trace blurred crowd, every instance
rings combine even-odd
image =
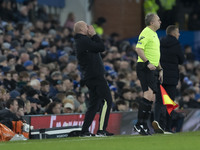
[[[175,24],[179,26],[179,29],[184,30],[200,30],[200,20],[199,22],[200,14],[199,8],[200,4],[200,1],[198,0],[166,0],[144,0],[144,14],[151,12],[157,13],[160,18],[161,18],[162,22],[161,29],[165,30],[166,29],[168,25]]]
[[[76,51],[74,47],[73,26],[75,19],[75,15],[71,12],[64,26],[60,25],[58,20],[49,16],[43,7],[37,7],[36,0],[30,0],[20,6],[13,0],[1,0],[0,3],[1,10],[0,17],[0,79],[0,109],[6,108],[6,103],[10,98],[18,100],[18,105],[24,109],[24,115],[47,114],[76,113],[85,113],[87,108],[88,96],[88,89],[81,83],[81,75],[76,57]],[[142,96],[142,91],[135,71],[137,56],[134,50],[136,45],[130,45],[128,41],[120,40],[119,33],[113,33],[109,35],[101,35],[104,41],[107,50],[101,54],[103,59],[106,73],[106,77],[111,91],[113,100],[112,111],[132,111],[138,108],[138,101]],[[180,108],[200,108],[200,88],[199,84],[200,78],[200,63],[194,59],[191,46],[187,45],[184,48],[186,60],[183,66],[180,66],[181,79],[178,88],[176,101],[180,104]]]

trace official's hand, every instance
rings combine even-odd
[[[90,37],[91,35],[91,37],[95,35],[96,33],[96,31],[95,31],[93,26],[91,25],[89,25],[88,28],[88,33]]]
[[[163,81],[163,70],[159,71],[159,80],[162,85]]]
[[[156,70],[156,67],[152,64],[150,63],[146,66],[151,70]]]

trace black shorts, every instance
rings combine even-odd
[[[140,81],[143,92],[147,91],[149,86],[153,91],[155,94],[157,91],[158,87],[157,83],[158,85],[158,78],[159,74],[158,70],[151,70],[142,62],[138,62],[136,66],[136,68],[137,76]]]

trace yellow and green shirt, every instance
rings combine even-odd
[[[102,36],[104,31],[102,30],[104,29],[96,24],[93,24],[93,26],[96,32],[99,36]]]
[[[160,43],[157,33],[148,27],[146,27],[146,29],[145,27],[141,33],[140,33],[138,42],[136,46],[136,48],[140,48],[143,49],[145,57],[150,61],[150,63],[157,67],[159,65],[160,57]],[[138,59],[137,62],[143,62],[143,61],[138,55]]]

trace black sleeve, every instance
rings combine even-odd
[[[18,121],[19,120],[16,115],[8,111],[2,111],[4,114],[1,115],[0,113],[0,123],[4,124],[5,125],[9,128],[12,129],[12,121]]]
[[[105,49],[105,47],[103,42],[98,35],[94,35],[93,37],[87,39],[87,41],[85,38],[84,45],[86,46],[88,51],[91,52],[96,52],[94,53],[103,52]]]
[[[12,128],[12,121],[8,120],[2,120],[0,123],[4,124],[6,126],[12,130],[13,126]]]

